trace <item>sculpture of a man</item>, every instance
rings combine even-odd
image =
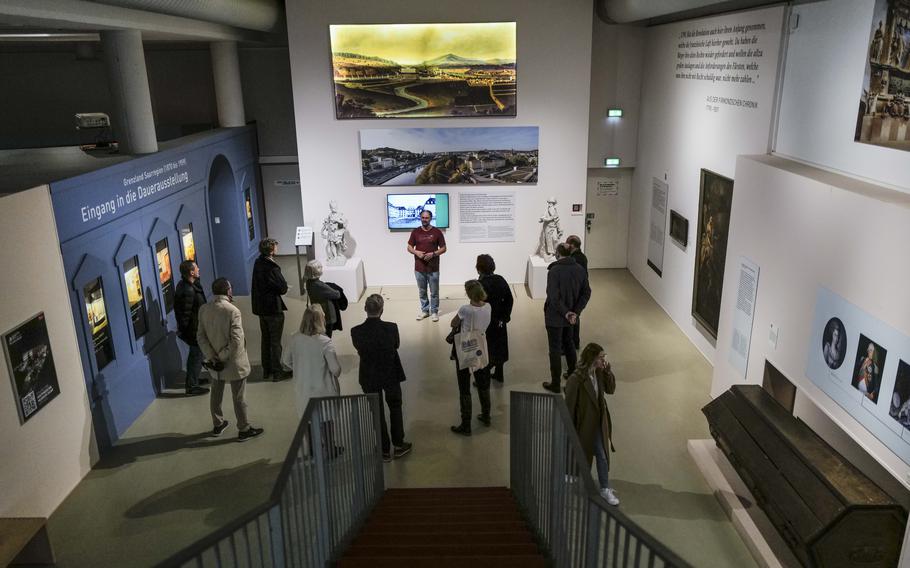
[[[556,247],[561,240],[564,234],[560,226],[559,217],[556,207],[557,201],[555,197],[552,197],[547,200],[547,209],[545,214],[540,217],[539,221],[542,225],[536,254],[544,259],[555,257]]]
[[[339,212],[337,202],[333,200],[329,202],[330,213],[324,220],[321,231],[321,236],[326,240],[326,246],[327,264],[334,264],[341,265],[345,263],[347,259],[343,254],[347,247],[345,239],[345,235],[347,228],[347,221],[343,214]]]

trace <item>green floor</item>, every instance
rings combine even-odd
[[[297,422],[291,382],[264,384],[253,379],[246,390],[252,421],[266,430],[264,437],[242,444],[236,442],[236,430],[230,429],[219,439],[205,437],[210,425],[207,398],[159,398],[129,430],[116,449],[93,470],[51,517],[49,530],[61,567],[149,566],[267,499]],[[754,566],[754,562],[686,452],[686,439],[710,437],[700,408],[707,402],[712,368],[626,270],[592,270],[593,299],[582,317],[582,342],[595,341],[605,346],[619,383],[611,404],[617,453],[613,455],[611,477],[625,512],[694,566]],[[415,449],[411,455],[385,466],[387,487],[508,485],[508,390],[537,390],[548,374],[545,332],[542,323],[542,302],[529,299],[523,286],[516,286],[516,303],[510,330],[511,361],[507,367],[505,388],[493,388],[493,427],[476,426],[473,438],[454,437],[448,430],[458,416],[457,388],[445,338],[447,323],[465,297],[459,287],[443,286],[440,322],[416,321],[416,289],[409,286],[367,290],[386,296],[386,319],[398,322],[401,331],[403,363],[409,378],[404,387],[406,432]],[[342,393],[358,393],[357,360],[346,330],[334,337],[344,370]],[[244,312],[251,359],[258,360],[258,323],[248,312],[248,301],[237,299]],[[286,334],[295,329],[303,306],[299,300],[290,298]],[[352,304],[344,316],[346,329],[363,320],[362,303]]]

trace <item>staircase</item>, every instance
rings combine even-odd
[[[502,487],[483,488],[446,488],[390,489],[386,491],[350,547],[336,565],[340,568],[394,568],[411,567],[444,568],[470,566],[474,568],[545,567],[547,563],[522,516],[509,489]]]

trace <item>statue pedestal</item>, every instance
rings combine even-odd
[[[527,270],[527,285],[532,299],[546,299],[547,272],[547,268],[551,262],[537,255],[529,255]]]
[[[324,272],[321,279],[325,282],[334,282],[342,288],[349,302],[357,302],[364,291],[365,287],[365,279],[362,259],[359,257],[350,257],[344,265],[324,265]]]

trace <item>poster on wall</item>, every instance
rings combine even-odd
[[[144,335],[147,331],[147,327],[146,308],[142,290],[142,285],[138,262],[138,257],[134,256],[123,263],[123,272],[125,287],[127,294],[128,305],[135,338],[138,339]]]
[[[173,281],[173,276],[167,238],[164,238],[156,243],[156,263],[158,271],[159,281],[164,301],[166,313],[173,311],[175,293]]]
[[[364,187],[463,184],[507,185],[536,184],[538,180],[538,161],[539,127],[481,127],[477,128],[417,128],[360,130],[362,179]]]
[[[181,241],[185,260],[196,260],[196,256],[193,232],[193,226],[191,222],[187,227],[181,229]]]
[[[731,344],[728,360],[744,379],[746,378],[753,326],[755,305],[760,268],[757,264],[745,257],[740,257],[739,264],[739,281],[737,291],[737,300],[734,314]]]
[[[83,290],[83,295],[85,303],[88,323],[91,335],[97,370],[101,370],[115,358],[109,320],[107,314],[106,306],[101,278],[97,278],[86,284]]]
[[[245,212],[247,224],[249,241],[255,241],[255,233],[251,195],[251,191],[249,187],[247,187],[244,192]]]
[[[725,263],[734,181],[731,179],[702,168],[701,175],[698,226],[692,308],[692,315],[713,338],[717,339]]]
[[[872,316],[856,305],[824,287],[820,287],[817,294],[806,374],[811,381],[910,466],[910,364],[910,337]]]
[[[873,9],[872,27],[869,38],[862,92],[860,97],[854,141],[910,151],[910,0],[876,0]]]
[[[515,223],[516,193],[512,191],[483,192],[465,191],[459,194],[459,235],[461,243],[506,242],[515,242]]]
[[[516,117],[517,87],[516,60],[516,22],[511,22],[483,23],[330,25],[330,34],[336,119],[443,117]]]
[[[4,349],[18,404],[21,424],[26,422],[59,394],[60,390],[52,353],[45,316],[43,311],[3,336]]]
[[[647,264],[656,272],[658,276],[662,276],[662,268],[664,255],[668,194],[669,184],[653,176],[652,181],[652,193]]]

